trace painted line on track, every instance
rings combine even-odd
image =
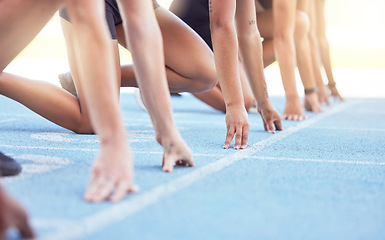
[[[0,120],[0,124],[3,124],[4,123],[17,121],[17,119],[6,119],[4,120]]]
[[[383,128],[357,128],[339,127],[311,127],[311,129],[322,129],[329,130],[346,131],[357,131],[374,132],[385,132],[385,129]]]
[[[256,156],[252,156],[248,158],[256,159],[267,160],[285,161],[302,162],[307,162],[326,163],[339,163],[343,164],[362,165],[376,165],[385,166],[385,162],[379,162],[359,161],[339,160],[324,159],[320,159],[300,158],[295,158],[275,157],[264,157]]]
[[[100,150],[98,149],[90,149],[92,148],[87,149],[83,148],[84,149],[78,148],[66,148],[54,147],[36,146],[24,146],[6,145],[0,145],[0,148],[6,148],[23,149],[32,149],[49,150],[58,150],[75,151],[81,151],[92,152],[96,152]]]
[[[168,183],[158,186],[147,192],[140,194],[130,196],[128,200],[115,204],[106,209],[75,222],[70,226],[71,232],[68,229],[55,231],[39,238],[48,240],[55,239],[57,240],[80,239],[97,232],[136,213],[185,188],[204,178],[213,174],[243,159],[251,157],[255,153],[297,132],[310,126],[318,121],[330,116],[346,108],[362,102],[362,100],[354,100],[337,106],[330,110],[298,124],[257,143],[246,149],[224,157],[205,166],[199,168],[183,176],[173,180]]]

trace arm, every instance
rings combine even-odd
[[[122,199],[126,193],[133,190],[133,158],[126,137],[126,131],[123,122],[118,102],[118,87],[116,81],[117,75],[114,65],[113,51],[112,46],[109,41],[108,29],[105,20],[105,16],[103,0],[85,0],[81,1],[75,0],[66,0],[68,10],[73,23],[74,35],[72,40],[76,53],[76,61],[79,71],[80,86],[83,92],[84,98],[90,117],[91,123],[100,140],[100,151],[94,162],[92,170],[91,180],[84,196],[85,200],[95,202],[99,202],[108,199],[112,201],[118,201]]]
[[[343,101],[343,99],[340,95],[336,87],[336,83],[333,76],[331,63],[330,58],[330,50],[328,40],[326,34],[325,14],[324,10],[325,0],[320,0],[316,1],[316,7],[317,29],[317,36],[319,44],[319,48],[321,56],[322,64],[325,70],[328,80],[328,85],[331,91],[331,94],[337,98],[341,101]]]
[[[317,25],[315,9],[315,2],[318,0],[310,0],[310,5],[308,14],[310,19],[310,27],[309,38],[311,57],[312,62],[312,66],[316,83],[317,89],[318,99],[321,104],[325,103],[330,106],[329,98],[330,94],[325,85],[322,78],[320,63],[319,49],[319,45],[318,40],[316,36],[316,25]]]
[[[316,84],[314,74],[314,70],[312,64],[311,52],[309,38],[309,27],[310,23],[308,14],[310,5],[310,0],[297,0],[297,6],[298,14],[296,11],[296,15],[303,15],[303,26],[300,30],[297,26],[296,29],[296,35],[295,39],[296,43],[296,49],[297,63],[299,72],[305,91],[304,102],[304,106],[306,110],[314,112],[321,112],[322,109],[318,101],[318,97],[316,93]]]
[[[249,128],[247,114],[244,103],[239,75],[237,38],[234,23],[236,5],[236,1],[209,0],[210,21],[214,55],[218,78],[222,91],[226,107],[226,117],[227,133],[224,148],[228,148],[235,134],[235,149],[246,148],[247,144]]]
[[[274,123],[278,131],[283,129],[282,128],[279,115],[276,111],[269,100],[265,79],[262,52],[262,45],[259,31],[257,27],[255,5],[254,0],[249,0],[247,1],[239,1],[237,5],[236,16],[237,32],[241,57],[243,62],[253,95],[257,102],[257,107],[262,117],[265,129],[274,134]]]
[[[143,99],[152,120],[156,135],[157,141],[164,147],[163,166],[163,170],[169,172],[173,170],[174,163],[181,165],[186,165],[193,166],[194,164],[191,151],[183,140],[178,131],[173,119],[168,87],[166,78],[162,38],[160,30],[156,19],[151,1],[138,0],[120,0],[120,8],[123,15],[125,31],[125,35],[134,61],[134,71],[137,78],[138,85],[142,92]]]
[[[302,107],[299,98],[296,87],[295,71],[296,65],[296,59],[294,39],[295,17],[296,6],[294,1],[278,0],[273,0],[274,34],[274,48],[277,60],[278,61],[286,97],[286,103],[283,118],[290,120],[303,120],[305,116],[302,111]]]

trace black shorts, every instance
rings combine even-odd
[[[106,20],[111,34],[111,38],[113,39],[117,39],[117,35],[115,27],[117,25],[122,24],[122,18],[119,11],[118,5],[116,1],[117,0],[105,0],[106,14]],[[62,8],[59,12],[60,17],[70,22],[71,22],[66,8]],[[156,9],[160,5],[155,1],[153,1],[154,9]]]
[[[258,0],[258,1],[265,10],[271,9],[272,7],[272,0]]]
[[[174,0],[170,7],[170,11],[172,12],[181,19],[188,25],[196,32],[197,32],[212,50],[212,42],[210,28],[210,24],[208,4],[208,0]]]

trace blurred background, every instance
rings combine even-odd
[[[342,95],[349,97],[385,97],[385,0],[368,0],[364,1],[354,0],[326,0],[327,33],[331,49],[331,55],[335,78]],[[56,14],[38,36],[8,67],[6,71],[33,78],[50,81],[57,84],[57,74],[68,69],[65,45],[62,34],[58,15]],[[265,72],[270,95],[283,95],[283,90],[278,69],[274,66],[267,68]],[[122,64],[131,62],[130,54],[122,49]],[[167,8],[172,0],[157,0],[161,5]],[[301,85],[299,81],[299,87],[301,91]]]

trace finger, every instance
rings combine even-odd
[[[248,142],[249,129],[249,125],[245,125],[247,126],[244,126],[242,133],[242,142],[241,149],[243,149],[247,148]]]
[[[277,131],[282,131],[283,130],[282,126],[281,119],[278,119],[274,121],[274,124]]]
[[[273,120],[272,119],[267,122],[268,132],[274,134],[275,132]]]
[[[106,179],[105,177],[100,177],[90,186],[90,190],[86,196],[87,196],[87,200],[91,202],[100,202],[108,198],[108,197],[112,192],[114,188],[114,183],[115,182],[110,179]]]
[[[164,160],[163,171],[166,172],[172,172],[174,167],[174,163],[175,161],[171,154],[165,154],[164,156]]]
[[[188,154],[190,155],[184,157],[185,160],[184,161],[187,165],[187,166],[191,167],[195,166],[195,164],[192,154]]]
[[[20,221],[20,222],[17,227],[21,235],[25,238],[31,239],[35,237],[35,234],[30,224],[29,224],[27,216],[24,216]]]
[[[305,119],[304,115],[300,115],[298,118],[298,121],[303,121]]]
[[[282,118],[285,120],[288,120],[288,117],[285,113]]]
[[[330,106],[330,103],[329,98],[326,98],[325,102],[327,106]]]
[[[241,126],[238,126],[236,130],[234,149],[239,150],[241,146],[242,140],[242,134],[243,130]]]
[[[117,185],[114,192],[111,196],[109,200],[112,202],[118,202],[122,200],[128,192],[129,189],[131,184],[130,182],[126,180],[127,181],[120,181]]]
[[[292,119],[294,121],[298,121],[299,120],[299,116],[298,115],[294,115]]]
[[[232,126],[231,125],[228,129],[226,137],[225,143],[223,147],[224,149],[228,149],[230,145],[232,140],[234,137],[235,132],[235,128]]]
[[[177,160],[179,161],[176,161],[175,165],[180,166],[184,166],[185,164],[185,162],[181,160]]]
[[[105,200],[107,200],[114,190],[115,186],[114,181],[113,181],[110,179],[105,179],[105,178],[101,180],[104,181],[100,183],[96,193],[95,194],[92,200],[94,202],[101,202]]]
[[[264,130],[267,131],[268,131],[267,125],[264,119],[263,120],[263,116],[261,116],[263,121]]]
[[[93,177],[92,176],[89,184],[84,195],[84,200],[88,201],[90,202],[97,191],[98,188],[97,183],[97,179]]]
[[[140,190],[139,186],[135,185],[131,185],[128,190],[129,193],[135,193],[139,191]]]

